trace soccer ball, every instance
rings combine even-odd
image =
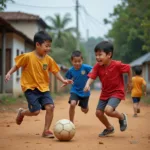
[[[72,139],[74,137],[75,133],[75,126],[71,121],[66,119],[62,119],[62,120],[57,121],[54,127],[54,134],[58,140],[63,141],[68,141]]]

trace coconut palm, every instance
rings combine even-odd
[[[54,35],[55,43],[56,46],[61,47],[65,45],[65,41],[69,39],[69,38],[71,35],[72,37],[76,30],[74,27],[68,27],[69,23],[73,20],[72,19],[69,13],[67,13],[62,17],[61,18],[60,14],[55,14],[55,16],[53,17],[50,16],[46,17],[46,19],[50,24],[49,23],[49,28],[50,32]]]

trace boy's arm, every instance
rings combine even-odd
[[[17,72],[18,68],[17,66],[13,66],[8,72],[5,77],[5,79],[6,83],[9,79],[10,81],[10,77],[16,70]]]
[[[130,69],[128,73],[128,80],[127,87],[127,91],[131,91],[132,87],[132,70],[130,66]]]
[[[93,83],[94,79],[89,78],[84,88],[85,93],[86,92],[90,91],[90,85]]]
[[[143,87],[144,94],[146,97],[147,93],[147,88],[146,83]]]
[[[73,84],[73,81],[71,80],[65,80],[60,73],[59,71],[58,73],[54,74],[58,80],[60,80],[62,83],[67,84]]]
[[[146,82],[143,78],[143,90],[145,97],[147,94],[147,87]]]

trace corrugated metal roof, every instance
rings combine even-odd
[[[139,66],[146,62],[150,61],[150,52],[142,56],[130,63],[130,64],[132,67],[137,66]]]

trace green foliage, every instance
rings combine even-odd
[[[0,103],[5,104],[11,104],[16,102],[16,98],[12,96],[6,95],[1,95],[0,98]]]
[[[96,45],[97,44],[103,40],[103,38],[99,37],[98,38],[90,37],[88,40],[88,41],[82,43],[83,47],[84,45],[85,50],[85,54],[88,59],[86,61],[91,65],[95,64],[95,56],[94,49]]]
[[[6,7],[7,2],[15,2],[12,0],[0,0],[0,11],[3,11]]]
[[[49,22],[50,23],[48,32],[52,35],[53,39],[52,52],[50,54],[56,61],[57,63],[65,65],[69,67],[71,64],[70,59],[72,51],[76,50],[76,42],[75,33],[76,29],[73,27],[68,27],[69,23],[71,23],[72,20],[70,14],[66,13],[62,18],[59,14],[57,14],[53,17],[48,16],[46,18]],[[81,45],[80,50],[83,52],[83,56],[85,53],[83,48]]]
[[[107,23],[112,24],[112,28],[108,33],[106,37],[110,38],[114,41],[115,51],[115,59],[120,59],[128,63],[144,54],[148,51],[150,51],[150,37],[149,39],[150,33],[150,1],[144,0],[122,0],[122,3],[117,5],[114,9],[114,11],[110,16],[111,20],[109,20],[105,19],[104,21],[107,25]]]

